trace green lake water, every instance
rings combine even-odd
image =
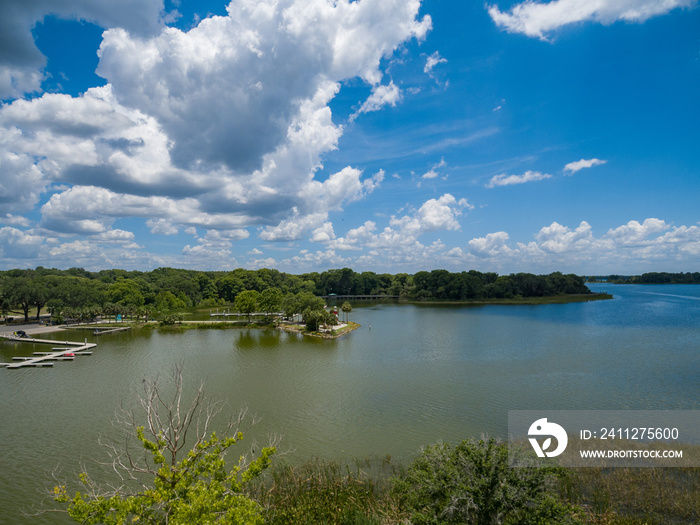
[[[182,365],[186,378],[193,383],[204,382],[207,393],[226,400],[233,411],[245,406],[262,419],[245,439],[265,442],[269,434],[283,434],[282,446],[291,461],[317,457],[337,459],[389,455],[407,462],[425,445],[441,440],[451,442],[486,434],[506,437],[508,409],[700,409],[700,286],[591,285],[592,289],[615,294],[613,300],[559,305],[523,306],[445,306],[356,303],[349,317],[363,327],[337,340],[325,340],[267,329],[194,330],[176,334],[145,330],[95,337],[84,331],[62,332],[60,338],[98,342],[94,354],[44,369],[0,370],[0,523],[70,523],[58,514],[29,518],[21,516],[39,503],[42,490],[51,486],[50,471],[58,466],[66,477],[73,477],[80,465],[106,459],[97,439],[115,435],[110,422],[119,404],[133,399],[144,378],[166,378],[175,365]],[[48,348],[44,346],[0,342],[0,362]]]

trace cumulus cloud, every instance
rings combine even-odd
[[[70,20],[83,20],[95,23],[103,27],[123,27],[133,34],[141,36],[151,35],[160,30],[163,11],[163,0],[125,0],[117,3],[110,0],[33,0],[29,2],[21,2],[8,1],[0,2],[0,99],[8,99],[20,97],[26,93],[39,92],[44,76],[43,69],[46,64],[46,59],[36,47],[31,31],[37,22],[42,21],[46,15],[54,15],[60,18]]]
[[[488,12],[494,22],[500,27],[510,32],[547,40],[547,34],[565,25],[584,22],[595,22],[608,25],[618,21],[641,23],[653,17],[665,14],[674,9],[681,7],[689,7],[695,4],[697,0],[555,0],[545,3],[528,0],[514,6],[508,12],[503,12],[495,5],[488,6]]]
[[[465,211],[474,208],[464,199],[456,199],[452,194],[445,194],[436,199],[428,199],[419,208],[401,216],[392,216],[389,221],[389,225],[379,230],[375,221],[367,221],[359,227],[351,229],[343,236],[337,238],[328,243],[328,249],[350,252],[363,252],[356,260],[356,264],[365,266],[390,264],[398,267],[413,266],[427,263],[439,253],[446,250],[443,243],[436,241],[427,247],[419,240],[423,235],[440,231],[457,231],[461,229],[458,219]]]
[[[162,219],[150,219],[146,221],[146,225],[150,228],[150,232],[155,234],[168,235],[174,235],[179,232],[178,228],[171,223],[167,220],[160,218]]]
[[[392,82],[383,84],[382,60],[409,39],[422,40],[431,28],[430,16],[418,17],[420,0],[373,0],[328,2],[324,0],[240,1],[230,3],[227,15],[206,18],[188,32],[162,25],[162,1],[127,2],[113,8],[107,0],[74,2],[37,0],[14,12],[4,4],[0,11],[23,28],[49,13],[68,18],[93,20],[108,28],[103,34],[97,72],[109,82],[77,97],[48,93],[30,100],[16,100],[0,107],[0,214],[12,216],[36,208],[44,191],[53,193],[41,209],[40,227],[64,234],[99,234],[110,231],[120,217],[142,217],[156,234],[172,234],[181,229],[230,230],[256,226],[262,228],[261,238],[284,241],[310,231],[319,240],[329,212],[372,193],[384,179],[383,170],[369,177],[351,166],[319,179],[322,155],[336,148],[343,128],[333,123],[329,105],[344,80],[358,77],[372,86],[372,94],[361,111],[375,111],[398,102],[401,90]],[[22,30],[5,36],[20,46]],[[38,54],[31,71],[39,71],[42,59]],[[25,54],[37,53],[31,45],[23,47]],[[0,63],[0,76],[9,70]]]
[[[607,161],[594,158],[592,159],[582,159],[578,161],[572,162],[565,165],[564,170],[570,172],[570,174],[574,174],[582,169],[589,168],[596,166],[602,165],[607,163]]]
[[[450,194],[445,194],[437,199],[430,199],[423,204],[416,214],[416,218],[419,222],[421,231],[454,230],[459,230],[460,226],[456,218],[461,215],[463,208],[474,209],[465,199],[458,200]]]
[[[509,234],[500,230],[468,241],[468,251],[463,260],[491,270],[548,272],[557,270],[584,273],[618,273],[623,270],[633,272],[658,271],[659,266],[683,269],[690,260],[700,264],[700,228],[696,226],[673,226],[660,219],[649,218],[640,223],[634,220],[596,236],[590,224],[584,220],[574,228],[555,222],[540,229],[531,242],[510,242]]]
[[[556,222],[552,223],[549,227],[543,227],[537,235],[535,236],[541,249],[548,252],[559,253],[570,251],[574,248],[578,250],[582,250],[593,244],[593,239],[591,226],[586,221],[582,221],[576,229],[572,230]]]
[[[327,242],[335,238],[335,234],[333,228],[332,222],[326,222],[320,227],[315,229],[312,233],[310,240],[313,242]]]
[[[259,237],[264,240],[271,241],[283,241],[298,240],[309,230],[318,230],[327,220],[329,211],[342,209],[340,204],[357,200],[374,191],[384,179],[385,174],[382,169],[371,177],[362,180],[362,171],[348,167],[338,172],[333,174],[324,181],[311,181],[303,190],[306,201],[304,209],[296,206],[292,208],[292,216],[283,220],[275,226],[267,226],[260,232]],[[317,241],[320,237],[313,233]]]
[[[395,0],[329,3],[324,0],[275,2],[233,1],[228,7],[228,16],[207,18],[188,32],[168,27],[156,37],[147,40],[136,38],[121,28],[106,30],[99,53],[100,61],[97,72],[112,84],[118,99],[156,118],[172,141],[173,159],[178,167],[191,168],[201,163],[223,164],[233,170],[248,172],[262,167],[264,154],[272,152],[283,142],[299,108],[299,102],[313,97],[320,84],[328,80],[337,81],[358,76],[374,85],[381,79],[380,60],[408,38],[422,38],[430,27],[430,17],[415,21],[420,2]],[[375,104],[395,102],[396,85],[373,90]]]
[[[551,175],[533,171],[528,171],[521,175],[514,175],[502,174],[494,176],[488,181],[485,187],[492,188],[499,186],[505,186],[519,184],[547,179],[552,177]]]
[[[607,233],[610,238],[615,239],[618,243],[626,245],[639,244],[645,242],[650,235],[667,230],[670,227],[662,220],[654,218],[647,218],[642,224],[635,220],[630,221],[626,224],[610,230]]]
[[[493,233],[490,233],[485,236],[472,239],[468,242],[469,252],[479,257],[492,257],[508,253],[512,250],[505,244],[509,240],[509,236],[506,232],[501,231]]]
[[[31,259],[36,258],[43,243],[43,240],[41,236],[7,226],[0,229],[0,254],[3,258],[20,259]]]
[[[12,226],[17,226],[26,228],[30,228],[31,222],[28,218],[21,216],[17,216],[7,213],[4,217],[0,217],[0,222]]]

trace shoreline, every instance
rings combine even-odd
[[[574,294],[538,297],[495,299],[451,300],[399,300],[398,303],[431,306],[457,305],[466,306],[505,305],[530,305],[563,304],[613,299],[612,294],[602,293],[594,293],[590,294]],[[170,327],[182,330],[201,328],[210,328],[221,329],[231,327],[263,328],[267,327],[280,329],[284,331],[300,333],[311,336],[331,339],[340,337],[357,329],[361,326],[351,321],[332,335],[326,332],[306,332],[297,325],[285,324],[271,325],[241,324],[237,322],[215,321],[186,321]],[[25,331],[28,335],[32,335],[63,331],[79,327],[97,326],[104,323],[97,322],[93,323],[69,325],[44,325],[29,322],[20,324],[6,325],[0,325],[0,336],[19,330]],[[122,326],[131,326],[135,325],[144,326],[157,322],[155,320],[144,322],[122,322]],[[157,328],[168,328],[159,326]],[[107,323],[111,325],[116,323]]]
[[[359,323],[349,322],[340,324],[341,327],[336,330],[331,330],[331,332],[307,332],[298,325],[284,324],[277,325],[275,328],[292,333],[298,333],[305,335],[327,339],[335,339],[347,334],[361,327]]]
[[[154,320],[146,323],[140,322],[131,323],[127,322],[120,323],[120,326],[127,326],[154,329],[163,329],[167,331],[180,331],[205,329],[253,328],[257,329],[268,328],[326,339],[335,339],[343,336],[361,327],[361,325],[353,322],[341,323],[340,328],[326,332],[306,332],[303,327],[295,324],[261,325],[253,323],[243,324],[235,322],[209,321],[191,321],[165,326],[159,326]],[[36,324],[0,325],[0,338],[19,330],[23,330],[30,336],[75,329],[98,328],[104,323],[97,322],[88,324],[60,325],[40,325]],[[115,323],[109,323],[111,328]]]

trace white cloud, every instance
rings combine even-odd
[[[54,193],[41,210],[41,227],[63,233],[94,234],[109,231],[116,219],[128,216],[147,218],[154,231],[171,234],[180,229],[227,230],[278,224],[267,237],[285,239],[322,226],[329,212],[370,194],[384,179],[384,171],[363,179],[361,171],[349,166],[323,180],[316,179],[323,155],[336,148],[343,129],[333,123],[329,105],[344,80],[359,77],[373,86],[373,93],[364,110],[377,110],[397,102],[401,92],[393,83],[382,85],[382,60],[409,39],[422,40],[431,28],[430,16],[418,17],[420,0],[374,0],[327,2],[323,0],[239,1],[229,4],[227,16],[207,18],[187,32],[161,25],[162,3],[146,1],[127,12],[131,3],[120,4],[118,13],[104,1],[73,3],[76,13],[68,15],[63,0],[56,0],[54,9],[48,1],[36,0],[37,11],[21,20],[40,19],[46,11],[100,22],[107,28],[100,47],[98,71],[109,83],[77,97],[49,93],[30,100],[18,100],[0,107],[0,215],[13,215],[35,208],[48,187]],[[142,14],[149,22],[137,21]]]
[[[43,241],[43,237],[8,226],[0,228],[0,254],[3,258],[10,259],[32,259],[37,257],[40,251]]]
[[[514,175],[502,174],[493,176],[484,187],[491,188],[499,186],[503,186],[519,184],[547,179],[552,177],[551,175],[533,171],[528,171],[521,175]]]
[[[377,111],[388,105],[395,107],[397,103],[401,100],[401,91],[392,81],[387,85],[378,85],[373,87],[371,94],[358,110],[350,116],[350,122],[354,121],[360,114]]]
[[[445,194],[438,198],[425,201],[418,209],[409,214],[398,217],[392,216],[387,227],[379,232],[375,221],[366,221],[362,226],[350,230],[344,235],[328,243],[329,248],[346,251],[365,251],[366,253],[360,256],[363,264],[397,265],[402,266],[414,264],[417,260],[430,261],[430,254],[435,254],[441,244],[436,244],[426,247],[419,240],[423,234],[439,231],[460,231],[460,225],[457,219],[467,210],[474,208],[464,199],[457,200],[452,194]]]
[[[46,63],[46,59],[37,48],[31,32],[37,22],[42,21],[46,15],[54,15],[62,19],[91,21],[103,27],[119,26],[141,36],[151,35],[159,30],[161,25],[159,20],[163,14],[163,0],[127,0],[116,2],[109,0],[33,0],[29,2],[6,1],[0,2],[0,32],[3,36],[3,42],[0,48],[0,99],[8,99],[20,97],[27,93],[37,92],[41,90],[41,83],[44,77],[43,69]]]
[[[422,179],[432,179],[437,178],[440,174],[439,169],[445,167],[447,164],[443,157],[440,162],[432,166],[430,170],[421,176]]]
[[[458,201],[455,197],[450,194],[445,194],[437,199],[430,199],[424,203],[418,211],[416,216],[420,223],[420,229],[424,232],[428,231],[447,230],[459,230],[460,226],[456,218],[462,214],[461,208],[473,209],[464,198]]]
[[[492,257],[507,254],[512,251],[506,244],[510,236],[506,232],[498,231],[500,232],[490,233],[484,237],[474,238],[468,242],[469,252],[479,257]]]
[[[424,67],[424,72],[430,74],[435,66],[441,63],[447,63],[447,60],[445,58],[441,57],[438,51],[436,51],[427,57],[425,66]]]
[[[288,241],[300,239],[305,232],[321,227],[327,218],[327,214],[311,214],[302,216],[297,212],[289,219],[282,220],[277,226],[267,226],[264,230],[260,231],[259,236],[262,240],[269,241]]]
[[[31,221],[25,217],[21,216],[17,216],[7,213],[4,217],[0,217],[0,222],[12,226],[17,226],[27,228],[29,228],[31,224]]]
[[[305,252],[293,257],[282,260],[280,264],[284,267],[296,268],[297,273],[301,268],[317,268],[321,267],[325,268],[340,267],[345,265],[347,261],[345,258],[337,254],[332,248],[328,250],[312,252]]]
[[[668,271],[687,271],[688,264],[700,264],[700,228],[696,226],[686,226],[674,227],[659,219],[649,218],[642,222],[632,221],[618,227],[609,229],[605,234],[596,237],[589,223],[583,220],[575,229],[555,222],[541,229],[534,237],[535,241],[509,243],[509,235],[502,231],[473,239],[468,242],[469,251],[464,260],[488,270],[512,271],[530,271],[541,273],[560,271],[586,274],[591,273],[640,273],[659,270],[664,267]]]
[[[335,238],[335,234],[333,228],[332,222],[326,222],[320,227],[315,229],[312,233],[310,240],[313,242],[328,242]]]
[[[355,201],[374,191],[384,179],[385,174],[382,169],[371,177],[361,180],[362,171],[349,167],[331,175],[324,182],[312,181],[303,190],[308,210],[304,213],[297,207],[293,208],[291,217],[283,220],[276,226],[267,226],[259,234],[261,239],[269,241],[281,241],[298,240],[309,230],[321,228],[327,219],[329,210],[340,210],[342,203]],[[314,236],[317,240],[321,238],[321,233],[315,231]]]
[[[663,15],[674,9],[681,7],[691,7],[697,0],[555,0],[545,3],[529,0],[512,7],[509,12],[503,12],[495,5],[488,6],[489,15],[496,24],[509,32],[522,34],[547,41],[547,34],[565,25],[584,22],[595,22],[608,25],[617,21],[636,22],[643,22],[655,16]]]
[[[575,173],[585,168],[590,168],[596,166],[602,165],[607,163],[607,160],[602,160],[595,158],[591,159],[582,159],[578,161],[572,162],[565,165],[564,170],[571,172],[571,174]]]
[[[576,249],[583,250],[590,246],[593,242],[591,227],[586,221],[582,221],[578,227],[573,231],[568,228],[556,222],[552,223],[549,227],[543,227],[535,237],[539,244],[539,248],[548,252],[557,253],[562,253]]]
[[[245,0],[228,5],[228,16],[207,18],[187,33],[168,27],[157,37],[147,40],[134,38],[123,29],[109,29],[103,36],[98,73],[112,84],[118,100],[156,118],[172,142],[173,159],[177,166],[191,169],[200,164],[222,164],[235,171],[249,172],[262,167],[264,155],[273,152],[284,140],[302,102],[313,97],[321,84],[358,76],[374,85],[381,79],[380,60],[407,39],[424,37],[430,26],[430,17],[415,21],[420,1],[380,0],[329,3],[324,0],[265,2]],[[390,101],[393,87],[386,93],[379,87],[375,92],[378,99]]]
[[[154,234],[166,235],[176,235],[179,231],[177,227],[167,220],[162,218],[160,219],[150,219],[146,221],[146,225],[150,228],[150,232]]]
[[[618,243],[625,245],[631,245],[643,243],[649,236],[669,229],[669,225],[666,224],[665,221],[654,218],[648,218],[641,224],[635,220],[630,221],[626,224],[609,230],[607,235]]]
[[[91,239],[93,242],[116,243],[127,243],[132,248],[138,245],[133,244],[135,236],[132,232],[119,229],[113,229],[101,233],[95,236]]]

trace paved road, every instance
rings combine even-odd
[[[0,325],[0,334],[5,334],[20,330],[25,331],[29,335],[39,334],[60,331],[64,330],[62,326],[31,324],[23,324],[19,325]]]

